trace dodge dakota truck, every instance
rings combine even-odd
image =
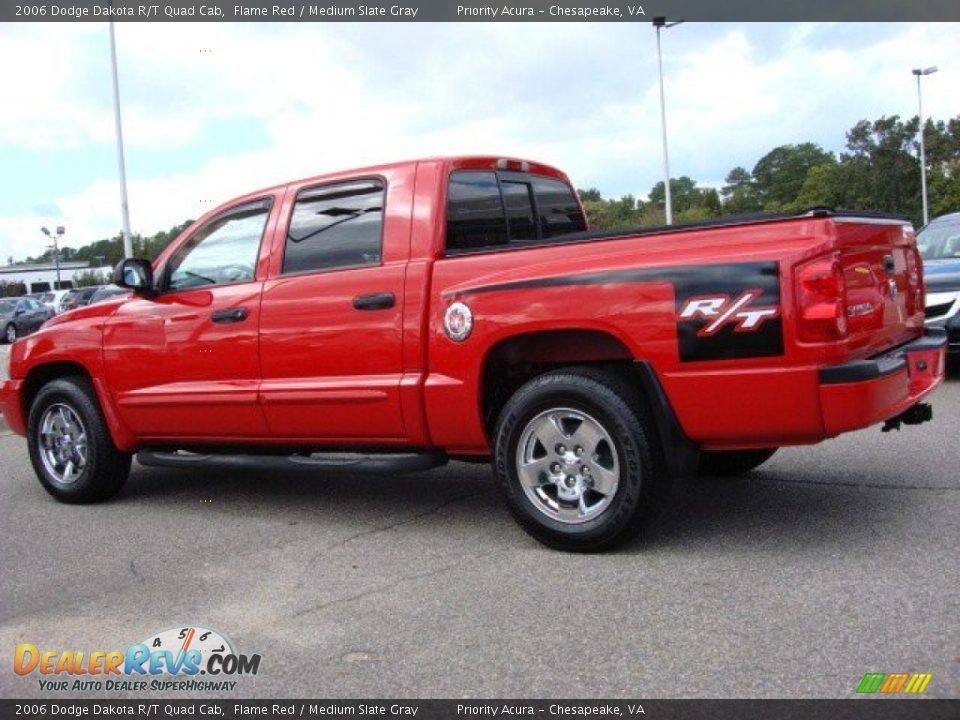
[[[554,548],[585,551],[604,549],[635,535],[663,506],[675,482],[689,474],[739,474],[757,467],[782,446],[809,444],[878,423],[889,429],[930,419],[930,406],[923,401],[943,379],[945,335],[925,327],[922,265],[911,224],[899,218],[816,209],[794,216],[731,217],[694,225],[591,233],[569,178],[554,167],[511,158],[455,157],[406,162],[315,177],[254,192],[217,207],[188,228],[153,262],[128,257],[117,266],[114,281],[134,294],[62,314],[13,345],[0,405],[11,429],[27,437],[29,455],[43,488],[64,502],[88,502],[112,497],[127,478],[134,453],[141,463],[190,466],[252,458],[267,465],[404,472],[458,459],[491,462],[510,511],[530,534]]]

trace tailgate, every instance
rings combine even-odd
[[[840,262],[846,287],[846,313],[849,332],[848,347],[866,355],[877,353],[916,337],[923,324],[923,295],[921,265],[912,226],[906,221],[868,217],[839,217],[834,217]]]

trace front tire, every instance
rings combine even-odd
[[[548,372],[526,383],[506,402],[495,432],[494,469],[511,512],[528,534],[552,548],[569,551],[588,552],[604,550],[629,540],[657,515],[662,503],[667,480],[660,449],[651,443],[656,436],[631,384],[614,375],[589,368],[574,368]]]
[[[86,378],[77,376],[50,381],[40,389],[31,406],[28,421],[28,445],[31,462],[43,488],[57,499],[67,503],[88,503],[107,499],[118,492],[128,477],[132,455],[121,452],[114,446],[92,385]]]
[[[10,323],[5,327],[3,335],[3,339],[5,343],[12,344],[17,338],[17,331],[16,327],[14,323]]]
[[[765,449],[730,451],[701,452],[698,474],[721,477],[742,475],[760,466],[772,457],[777,448]]]

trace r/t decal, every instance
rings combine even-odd
[[[759,289],[750,289],[744,291],[733,300],[726,293],[710,296],[701,296],[688,299],[680,311],[679,320],[693,320],[700,318],[708,321],[697,332],[697,336],[706,337],[714,335],[726,326],[732,324],[735,332],[755,332],[765,321],[778,317],[780,313],[780,306],[752,306],[753,301],[762,295],[763,291]]]

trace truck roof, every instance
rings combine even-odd
[[[536,161],[504,155],[494,155],[464,155],[432,156],[361,167],[340,169],[317,175],[290,180],[243,194],[227,201],[230,205],[239,200],[250,199],[275,192],[291,184],[320,183],[328,179],[337,178],[347,175],[370,174],[399,169],[427,162],[440,162],[448,166],[464,166],[477,168],[488,166],[493,169],[501,162],[525,166],[538,173],[566,179],[566,175],[558,168]]]

